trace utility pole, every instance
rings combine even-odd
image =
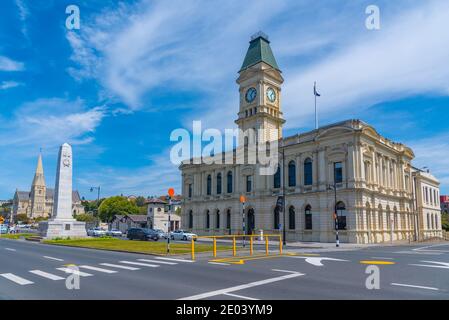
[[[282,206],[283,213],[283,237],[282,235],[283,240],[283,244],[285,247],[286,243],[286,209],[285,204],[286,200],[285,189],[285,162],[284,158],[285,156],[284,149],[284,145],[282,145],[282,187],[283,207]]]
[[[167,231],[168,229],[167,244],[167,254],[171,253],[170,252],[170,239],[171,221],[171,206],[172,208],[171,202],[171,198],[174,196],[175,192],[173,188],[170,188],[168,191],[168,207],[169,205],[168,212],[168,226]]]
[[[245,215],[245,207],[246,197],[243,195],[240,196],[240,201],[242,204],[242,221],[243,239],[243,248],[245,248],[245,240],[246,232]]]
[[[328,190],[334,190],[334,214],[333,214],[335,226],[336,236],[336,247],[339,247],[340,243],[339,242],[339,229],[338,222],[337,203],[337,187],[335,181],[334,182],[333,186],[331,185],[328,186]]]

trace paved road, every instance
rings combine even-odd
[[[375,247],[345,251],[320,252],[301,254],[301,250],[295,250],[296,255],[253,260],[210,263],[210,259],[204,257],[195,262],[189,262],[183,257],[173,260],[153,256],[46,245],[14,240],[0,239],[0,299],[183,299],[241,299],[245,300],[260,299],[449,299],[449,243],[390,247]],[[79,290],[67,290],[65,283],[66,273],[63,268],[71,264],[77,265],[81,273]],[[364,272],[368,266],[376,263],[380,271],[380,290],[368,290],[365,285],[368,275]],[[362,265],[363,260],[374,261]]]

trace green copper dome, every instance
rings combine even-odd
[[[242,66],[239,72],[240,72],[258,63],[263,62],[280,71],[272,51],[269,43],[268,37],[264,34],[260,32],[254,36],[253,36]]]

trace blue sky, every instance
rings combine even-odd
[[[343,1],[339,0],[317,1],[282,0],[226,1],[161,0],[123,1],[6,0],[1,2],[0,41],[0,199],[12,198],[15,189],[29,190],[39,151],[42,147],[47,186],[53,187],[58,146],[65,142],[72,143],[74,151],[74,185],[86,199],[95,197],[88,189],[101,184],[103,195],[132,194],[149,196],[164,193],[170,185],[180,190],[180,175],[176,166],[169,162],[170,132],[177,128],[190,128],[193,120],[202,120],[203,127],[222,129],[232,127],[238,108],[238,88],[235,82],[252,33],[262,30],[270,36],[272,48],[285,79],[282,106],[286,120],[285,135],[306,131],[313,128],[313,81],[317,81],[321,96],[319,103],[321,125],[349,118],[359,118],[375,126],[382,135],[412,147],[416,156],[414,163],[417,167],[427,166],[441,181],[442,194],[449,193],[449,4],[446,0],[436,1]],[[372,31],[365,29],[365,9],[370,3],[380,7],[381,30]],[[80,8],[81,30],[67,30],[65,8],[72,3]]]

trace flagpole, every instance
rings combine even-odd
[[[318,129],[318,125],[317,110],[317,102],[316,104],[317,99],[315,98],[317,98],[316,93],[316,82],[314,82],[314,91],[315,107],[315,129]]]

